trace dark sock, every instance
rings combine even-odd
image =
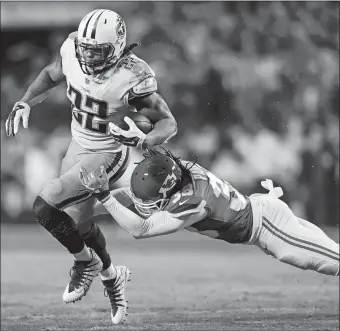
[[[97,224],[94,223],[91,228],[88,232],[82,235],[83,240],[84,240],[86,245],[94,250],[97,254],[103,263],[103,267],[102,270],[106,270],[111,264],[111,259],[109,254],[106,248],[106,241],[104,236]]]
[[[53,237],[59,241],[71,254],[75,254],[80,252],[84,249],[85,245],[84,241],[81,237],[78,231],[75,223],[71,217],[66,213],[55,208],[48,204],[45,200],[38,196],[35,201],[33,206],[36,216],[38,223],[42,225],[47,231],[51,233]]]

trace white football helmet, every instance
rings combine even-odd
[[[126,45],[126,26],[124,21],[120,15],[113,11],[104,9],[99,9],[91,12],[84,17],[80,23],[78,29],[77,36],[75,39],[75,46],[76,56],[79,62],[81,68],[84,73],[90,75],[95,75],[113,66],[121,56]]]

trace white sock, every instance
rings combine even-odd
[[[107,269],[100,272],[100,276],[103,281],[113,279],[117,276],[117,273],[115,267],[111,264]]]
[[[75,260],[78,261],[91,261],[92,259],[92,255],[88,247],[86,245],[83,250],[81,252],[74,254],[72,254]]]

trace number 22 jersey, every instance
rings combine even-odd
[[[190,168],[191,178],[191,182],[184,186],[182,190],[173,195],[164,210],[170,212],[175,217],[184,220],[190,220],[191,225],[185,229],[192,231],[217,239],[221,239],[231,243],[243,243],[249,241],[252,233],[253,223],[252,212],[250,200],[235,189],[227,182],[220,179],[199,165],[194,165]],[[184,165],[186,161],[182,161]],[[189,162],[189,168],[191,163]]]
[[[135,97],[149,95],[157,91],[157,84],[154,73],[147,63],[131,53],[119,59],[115,66],[95,76],[86,75],[81,69],[77,60],[75,51],[74,38],[77,33],[72,33],[65,41],[60,50],[62,61],[62,69],[66,78],[67,86],[67,96],[72,104],[72,116],[71,131],[74,140],[85,149],[106,152],[119,151],[122,147],[121,143],[117,142],[109,135],[108,124],[110,121],[110,116],[117,112],[124,110],[136,111],[133,106],[129,105],[129,101]]]

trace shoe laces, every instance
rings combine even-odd
[[[117,279],[113,286],[111,287],[105,287],[104,290],[104,296],[109,298],[111,305],[111,306],[118,307],[124,307],[124,300],[122,296],[123,294],[121,290],[122,290],[122,281],[121,279],[117,277]]]
[[[90,261],[75,261],[75,265],[71,268],[69,273],[71,278],[70,282],[74,287],[75,288],[79,288],[80,286],[84,286],[85,291],[89,288],[91,284],[93,279],[93,275],[92,272],[95,271],[95,265],[89,265]]]

